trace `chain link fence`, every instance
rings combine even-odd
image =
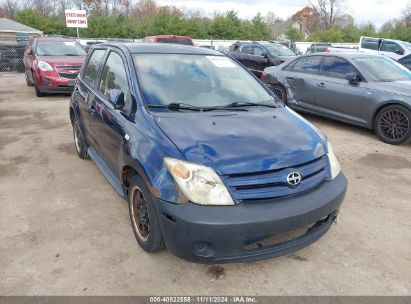
[[[24,72],[24,67],[23,58],[25,50],[27,45],[27,41],[21,39],[17,36],[0,36],[0,72],[12,72],[10,71]]]

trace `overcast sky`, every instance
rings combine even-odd
[[[198,8],[211,15],[214,11],[218,11],[222,12],[233,9],[238,12],[239,18],[250,19],[259,12],[265,15],[268,11],[272,11],[281,18],[287,18],[308,4],[308,0],[219,0],[158,0],[158,4],[182,6],[189,8]],[[399,17],[407,4],[407,0],[346,0],[348,11],[354,18],[357,24],[363,24],[371,21],[378,27],[390,19]]]

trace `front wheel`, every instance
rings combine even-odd
[[[159,251],[164,248],[164,244],[157,216],[153,198],[144,181],[138,176],[136,175],[131,178],[129,196],[129,208],[130,218],[133,230],[138,243],[144,250],[151,253]]]
[[[380,139],[384,142],[389,144],[396,145],[403,144],[411,140],[411,111],[405,107],[400,105],[392,105],[384,108],[377,114],[375,121],[375,132]]]
[[[42,97],[46,95],[42,92],[41,91],[36,82],[35,77],[33,74],[33,79],[35,91],[37,97]]]

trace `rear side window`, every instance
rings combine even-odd
[[[378,50],[378,39],[372,38],[363,38],[361,41],[361,48],[373,50]]]
[[[312,74],[318,74],[322,59],[322,57],[320,56],[314,56],[310,57],[304,57],[298,60],[294,65],[292,69],[292,71],[296,72]]]
[[[84,80],[92,86],[94,86],[96,81],[99,66],[103,57],[105,53],[105,50],[94,50],[88,61],[84,71]]]
[[[346,60],[341,58],[335,57],[325,57],[324,62],[322,68],[322,73],[323,75],[335,78],[339,78],[344,79],[345,75],[345,74],[350,73],[354,73],[352,72],[358,73],[354,66]]]

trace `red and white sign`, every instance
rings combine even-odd
[[[88,27],[87,22],[87,15],[85,10],[65,10],[66,23],[67,27],[87,28]]]

